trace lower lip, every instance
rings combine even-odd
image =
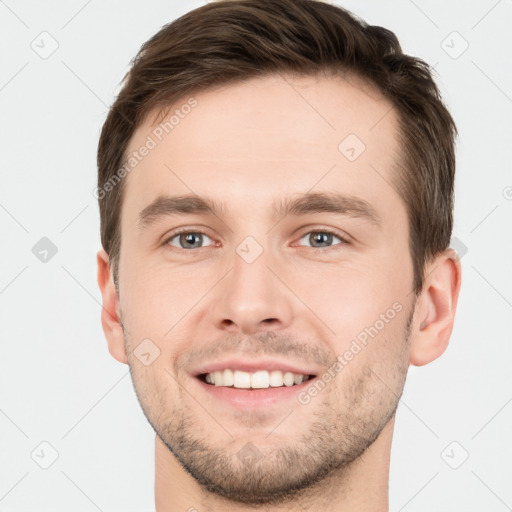
[[[203,390],[212,396],[221,401],[235,407],[267,407],[280,404],[286,400],[297,399],[297,394],[310,385],[316,378],[316,376],[298,385],[278,387],[272,387],[260,389],[240,389],[231,387],[217,386],[205,383],[200,378],[194,378]]]

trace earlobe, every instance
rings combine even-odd
[[[127,365],[127,360],[123,330],[121,325],[120,314],[119,297],[114,284],[108,254],[101,248],[97,254],[97,263],[98,267],[97,278],[102,296],[102,301],[101,320],[104,333],[108,343],[108,348],[111,355],[118,361]]]
[[[460,260],[456,252],[452,249],[448,249],[436,257],[426,270],[426,276],[423,290],[417,300],[417,313],[411,337],[410,364],[422,366],[438,358],[446,350],[453,328],[457,303],[461,284],[461,269]]]

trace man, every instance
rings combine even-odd
[[[156,435],[156,511],[388,511],[389,462],[395,414],[409,365],[425,365],[443,354],[451,335],[461,280],[460,261],[449,245],[452,227],[455,125],[424,62],[403,54],[393,32],[366,24],[338,7],[313,0],[250,0],[209,3],[166,26],[142,47],[106,120],[100,139],[98,192],[103,249],[98,252],[98,280],[103,298],[102,323],[112,357],[128,365],[140,404]]]

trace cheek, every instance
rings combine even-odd
[[[406,321],[406,315],[405,308],[396,313],[397,308],[391,308],[381,317],[374,321],[370,321],[356,334],[338,345],[337,352],[340,371],[339,388],[344,395],[344,399],[356,408],[362,404],[367,403],[377,407],[385,407],[396,402],[396,397],[400,395],[408,368],[408,353],[407,344],[404,338],[404,328]]]
[[[167,332],[185,313],[185,308],[192,298],[199,293],[196,286],[189,285],[187,277],[183,272],[179,273],[172,269],[156,268],[145,265],[134,265],[130,268],[127,268],[122,277],[123,287],[121,291],[121,298],[123,310],[135,329],[149,337],[151,333],[159,338],[163,337]]]
[[[148,338],[158,347],[150,352],[158,352],[159,356],[152,365],[151,369],[158,369],[155,378],[149,370],[142,367],[137,374],[141,385],[155,385],[154,392],[173,385],[173,378],[169,373],[176,375],[172,364],[181,353],[190,351],[191,322],[195,322],[204,309],[204,304],[201,300],[207,290],[213,286],[218,274],[210,269],[207,277],[204,272],[191,272],[192,266],[179,270],[165,265],[134,267],[123,275],[124,287],[121,293],[121,306],[126,323],[126,327],[130,334],[129,348],[132,352]],[[134,360],[134,367],[139,368],[140,361]]]
[[[335,353],[339,355],[346,354],[346,361],[360,361],[351,366],[357,366],[373,359],[389,357],[389,352],[395,353],[403,342],[403,331],[406,320],[406,299],[404,283],[386,273],[384,268],[376,265],[371,267],[345,270],[338,276],[330,276],[329,287],[315,293],[308,304],[311,308],[316,307],[321,317],[335,333],[332,343]]]
[[[315,313],[336,333],[336,337],[345,342],[369,325],[379,319],[379,315],[392,306],[397,294],[395,289],[397,281],[394,276],[390,276],[383,259],[376,258],[370,262],[351,262],[347,261],[339,265],[311,267],[309,272],[296,270],[293,279],[293,288],[297,295],[302,298],[311,310]]]
[[[150,367],[146,367],[139,362],[134,356],[130,362],[131,371],[134,387],[139,403],[152,424],[158,423],[159,414],[168,407],[166,400],[176,395],[176,391],[172,386],[172,377],[166,372],[164,367],[157,361],[153,362]]]

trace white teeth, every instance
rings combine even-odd
[[[251,388],[251,376],[249,373],[240,371],[235,369],[234,374],[234,380],[233,385],[237,388]],[[223,374],[219,380],[219,384],[215,379],[215,385],[223,386]],[[217,374],[216,377],[217,380]]]
[[[270,377],[268,371],[261,370],[263,371],[258,371],[252,374],[250,378],[251,382],[251,388],[268,388],[270,384]]]
[[[279,387],[283,386],[283,375],[281,371],[274,371],[270,372],[270,386],[273,387]]]
[[[214,383],[221,382],[222,378],[222,373],[220,371],[216,371],[215,373],[214,371],[214,376],[213,381]],[[218,385],[217,383],[216,385]]]
[[[290,372],[286,372],[283,376],[283,382],[286,386],[290,386],[294,385],[294,374]]]
[[[253,373],[237,370],[226,369],[222,371],[216,371],[212,373],[206,374],[205,379],[207,383],[217,386],[230,387],[245,389],[251,388],[258,389],[273,387],[291,386],[300,384],[307,379],[307,375],[295,374],[291,372],[283,372],[276,370],[269,372],[265,370],[260,370]]]
[[[304,376],[297,374],[293,374],[294,376],[294,384],[298,385],[299,383],[300,385],[305,377],[306,376]]]
[[[232,370],[228,369],[227,369],[223,371],[225,372],[221,372],[222,376],[222,384],[225,386],[233,386],[234,382],[234,375]]]

